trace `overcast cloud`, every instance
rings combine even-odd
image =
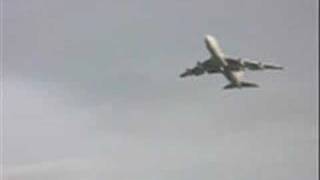
[[[91,0],[56,0],[52,1],[34,0],[4,0],[4,61],[5,78],[4,151],[5,179],[16,180],[71,180],[103,179],[122,180],[210,180],[214,179],[225,180],[270,180],[317,180],[318,173],[318,0],[195,0],[191,1],[167,0],[156,1],[140,0]],[[203,76],[196,78],[179,79],[179,74],[187,68],[210,57],[203,42],[205,34],[211,34],[217,37],[226,54],[279,64],[287,67],[283,72],[248,72],[244,78],[261,86],[257,89],[223,91],[222,87],[228,83],[221,75]]]

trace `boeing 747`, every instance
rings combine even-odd
[[[248,87],[258,87],[258,85],[254,83],[242,81],[242,78],[245,70],[254,70],[252,71],[261,70],[281,70],[284,68],[277,65],[267,64],[242,58],[233,58],[225,55],[222,51],[217,40],[213,36],[207,35],[205,38],[205,43],[207,48],[211,55],[209,59],[203,62],[198,62],[196,66],[192,69],[188,69],[180,75],[181,78],[193,75],[197,76],[201,75],[205,73],[210,74],[214,74],[218,73],[223,74],[230,83],[223,88],[225,89],[239,88]]]

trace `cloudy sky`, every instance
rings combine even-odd
[[[3,13],[4,25],[3,30],[5,87],[4,112],[4,180],[68,180],[72,179],[81,180],[164,180],[213,180],[257,180],[314,180],[318,178],[318,6],[318,0],[163,0],[159,1],[141,0],[56,0],[52,1],[34,0],[4,0]],[[286,67],[285,71],[271,72],[247,72],[245,79],[259,84],[261,88],[227,91],[221,89],[227,82],[222,75],[206,75],[195,78],[179,79],[179,74],[187,68],[209,57],[203,41],[206,34],[211,34],[217,37],[226,54],[279,64]]]

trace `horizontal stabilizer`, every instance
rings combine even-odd
[[[248,82],[241,82],[240,85],[234,84],[229,84],[225,86],[224,85],[224,89],[231,89],[235,88],[250,87],[259,87],[257,84]]]
[[[258,85],[254,83],[246,82],[241,82],[241,87],[258,87]]]

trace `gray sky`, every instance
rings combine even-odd
[[[116,180],[206,180],[263,179],[285,180],[317,179],[318,175],[318,51],[318,0],[195,0],[191,1],[167,0],[158,1],[138,0],[110,0],[106,1],[64,0],[47,1],[39,0],[4,0],[4,46],[5,94],[4,121],[5,179],[16,180],[60,179],[65,180],[109,179]],[[205,34],[211,34],[217,37],[226,54],[280,64],[287,68],[282,72],[247,72],[245,79],[259,84],[262,88],[237,91],[221,91],[227,82],[222,75],[203,76],[196,78],[179,79],[178,75],[188,67],[209,57],[203,41]]]

